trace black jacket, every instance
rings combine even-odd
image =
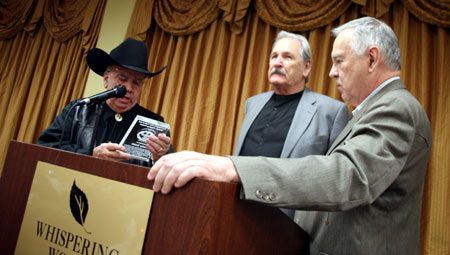
[[[116,121],[114,116],[115,114],[106,103],[83,105],[74,106],[76,101],[73,101],[63,109],[62,113],[57,116],[53,122],[38,138],[38,144],[87,155],[90,155],[89,149],[96,122],[98,119],[98,125],[94,147],[106,142],[110,142],[119,143],[136,116],[139,115],[159,121],[164,122],[163,117],[144,108],[137,104],[127,112],[121,114],[123,118],[120,122]],[[129,163],[144,166],[151,166],[151,161],[147,162],[135,159],[131,159],[126,162]],[[172,146],[168,152],[173,152]],[[101,114],[100,118],[96,117]],[[61,133],[63,135],[61,140]]]

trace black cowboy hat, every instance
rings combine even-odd
[[[108,54],[104,51],[98,48],[94,48],[88,51],[86,59],[89,67],[96,73],[102,77],[108,66],[115,65],[146,74],[146,77],[151,77],[157,75],[162,71],[168,66],[165,66],[160,70],[156,72],[152,72],[148,71],[148,54],[146,44],[142,41],[136,40],[132,38],[128,38]]]

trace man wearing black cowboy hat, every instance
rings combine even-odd
[[[159,74],[165,67],[154,73],[147,70],[148,54],[145,43],[134,39],[128,38],[108,54],[101,49],[95,48],[88,51],[87,56],[87,63],[92,70],[104,78],[104,88],[109,90],[120,84],[126,87],[126,96],[119,98],[110,98],[104,102],[96,104],[88,104],[76,105],[76,101],[71,102],[55,119],[53,123],[38,137],[38,144],[42,145],[116,161],[123,161],[134,164],[147,166],[151,164],[144,161],[134,159],[126,152],[124,147],[118,144],[137,115],[163,122],[163,117],[144,108],[137,104],[142,88],[145,79]],[[151,153],[153,162],[173,149],[170,144],[170,137],[159,133],[158,136],[152,135],[148,137],[146,147]],[[95,140],[91,139],[95,132]]]

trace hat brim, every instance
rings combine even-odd
[[[89,50],[86,57],[87,63],[90,68],[98,75],[103,76],[108,66],[112,65],[116,65],[135,71],[140,72],[145,74],[147,78],[152,77],[162,72],[167,66],[165,66],[157,72],[151,72],[142,68],[134,66],[126,65],[121,64],[108,54],[104,51],[98,48],[94,48]]]

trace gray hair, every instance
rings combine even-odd
[[[278,34],[272,46],[272,51],[275,45],[280,39],[288,37],[291,38],[298,40],[301,44],[302,48],[301,46],[300,54],[302,58],[304,64],[308,61],[312,59],[312,55],[310,46],[308,40],[303,36],[299,34],[297,34],[291,33],[283,30],[278,33]],[[305,79],[305,82],[308,82],[309,78],[309,74]]]
[[[365,17],[354,20],[335,28],[331,31],[332,35],[336,37],[340,33],[345,30],[350,29],[354,30],[354,36],[349,44],[357,55],[362,55],[369,46],[377,46],[380,50],[382,57],[389,67],[394,70],[401,70],[401,65],[400,50],[398,40],[392,29],[385,23],[377,19],[370,17]]]
[[[311,49],[308,40],[303,36],[299,34],[297,34],[291,33],[283,30],[278,33],[278,34],[273,44],[272,49],[273,51],[273,48],[278,41],[283,38],[288,37],[298,40],[301,44],[301,49],[300,54],[304,63],[311,59],[312,57]]]

